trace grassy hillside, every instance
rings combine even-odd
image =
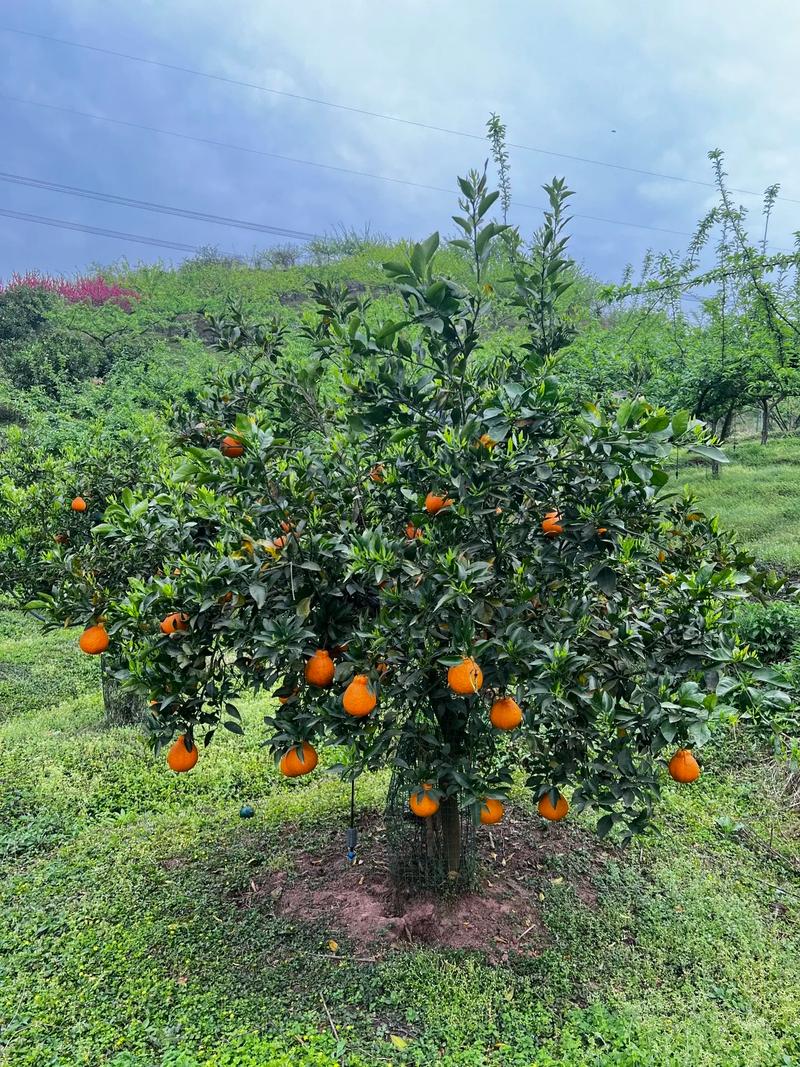
[[[730,463],[722,467],[719,479],[712,478],[709,468],[681,469],[677,481],[695,491],[708,513],[718,514],[729,528],[736,530],[740,538],[761,560],[800,572],[800,438],[775,439],[764,447],[754,442],[748,442],[726,450]]]
[[[336,917],[308,922],[286,913],[270,879],[302,869],[304,887],[321,857],[344,868],[345,786],[323,775],[292,783],[279,778],[258,741],[264,701],[246,706],[247,736],[220,738],[188,779],[172,776],[132,729],[103,729],[95,673],[83,666],[70,633],[43,639],[15,613],[2,612],[2,654],[3,712],[0,730],[0,853],[5,873],[0,890],[0,1062],[15,1067],[110,1065],[114,1067],[231,1067],[416,1064],[564,1067],[652,1065],[754,1067],[794,1063],[800,1059],[800,870],[795,864],[800,827],[787,773],[743,757],[731,764],[722,750],[708,755],[705,775],[697,787],[668,787],[653,834],[626,852],[599,845],[580,820],[565,828],[527,824],[528,847],[542,860],[530,868],[513,859],[513,822],[493,838],[494,855],[510,856],[517,912],[530,916],[532,932],[504,947],[508,958],[492,964],[480,953],[377,941],[368,949],[350,940]],[[379,825],[360,850],[365,865],[347,873],[354,907],[376,854]],[[375,777],[359,784],[360,819],[382,808],[387,780]],[[253,803],[257,816],[247,823],[237,815],[242,802]],[[481,896],[472,905],[480,927]]]

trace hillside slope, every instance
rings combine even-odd
[[[696,493],[706,511],[718,515],[729,528],[737,531],[741,540],[763,561],[796,572],[800,571],[800,438],[773,439],[765,447],[752,441],[725,450],[730,462],[722,467],[719,479],[713,479],[709,468],[681,468],[676,479],[678,486],[684,485]]]

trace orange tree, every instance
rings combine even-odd
[[[633,833],[644,827],[659,789],[659,761],[680,751],[674,774],[687,781],[700,772],[690,750],[701,746],[745,655],[734,646],[726,605],[756,582],[747,559],[691,504],[668,493],[665,462],[675,444],[716,457],[699,423],[631,399],[607,414],[588,404],[578,414],[566,407],[554,375],[558,304],[566,266],[560,216],[550,212],[531,263],[517,263],[514,287],[527,337],[524,344],[501,349],[483,337],[482,318],[493,293],[484,276],[500,226],[486,220],[495,196],[475,173],[461,181],[460,241],[474,268],[474,284],[465,288],[436,273],[437,234],[412,248],[407,262],[385,265],[399,292],[397,318],[384,322],[346,294],[317,286],[317,315],[303,326],[306,359],[282,357],[280,336],[262,340],[253,361],[219,379],[196,410],[181,412],[180,459],[160,493],[112,502],[96,534],[129,556],[155,542],[171,546],[162,574],[132,579],[128,593],[108,606],[110,638],[128,657],[127,679],[152,700],[149,728],[175,770],[190,769],[219,726],[241,733],[237,699],[244,691],[273,691],[281,705],[267,720],[270,746],[286,775],[312,772],[320,745],[336,745],[348,755],[336,768],[346,779],[387,764],[405,777],[412,811],[438,822],[450,875],[459,874],[461,811],[471,811],[476,822],[499,821],[515,771],[533,788],[542,816],[561,819],[571,805],[599,810],[599,832]],[[549,187],[559,206],[567,192]]]
[[[41,442],[32,431],[12,431],[0,456],[0,588],[18,602],[25,603],[50,627],[82,624],[93,629],[81,637],[81,649],[100,655],[103,693],[107,717],[117,720],[141,719],[142,709],[134,695],[121,692],[112,674],[123,665],[116,650],[111,650],[103,627],[107,605],[125,593],[131,574],[151,574],[161,555],[156,542],[127,553],[124,545],[110,546],[93,534],[93,527],[101,518],[110,499],[131,498],[131,487],[157,483],[161,450],[156,434],[146,435],[142,430],[103,432],[101,427],[95,427],[75,441],[56,442],[52,435]]]

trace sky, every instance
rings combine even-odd
[[[501,114],[511,147],[512,220],[528,236],[541,221],[542,183],[562,174],[573,189],[572,255],[603,280],[618,280],[627,262],[637,264],[647,250],[682,249],[698,218],[713,201],[707,151],[723,148],[731,185],[759,195],[736,194],[757,229],[763,189],[774,181],[782,185],[770,232],[774,246],[789,248],[800,225],[800,6],[793,0],[664,0],[655,6],[634,0],[569,0],[559,6],[527,0],[447,0],[275,2],[268,0],[141,0],[135,5],[107,0],[8,0],[0,8],[0,172],[303,232],[323,234],[344,227],[420,239],[435,229],[453,235],[452,213],[457,210],[455,177],[487,159],[484,125],[491,111]],[[0,209],[245,255],[285,238],[93,200],[0,180]],[[0,278],[30,270],[70,275],[117,261],[179,263],[189,253],[0,216]],[[8,31],[45,35],[343,105],[337,108]],[[378,112],[475,136],[462,136],[366,115],[346,108]],[[679,182],[635,172],[648,171],[694,179]]]

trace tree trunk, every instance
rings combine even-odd
[[[446,866],[448,880],[455,881],[460,877],[462,859],[461,818],[457,797],[451,796],[444,800],[441,805],[441,819],[443,858]]]
[[[761,445],[763,446],[767,444],[769,435],[769,405],[768,400],[762,398],[759,402],[761,407]]]
[[[101,679],[106,725],[136,725],[142,722],[145,714],[145,701],[135,693],[125,692],[113,675],[114,665],[109,659],[107,655],[102,655],[101,660]]]
[[[711,467],[712,478],[717,479],[720,477],[720,463],[716,460],[712,460]]]

